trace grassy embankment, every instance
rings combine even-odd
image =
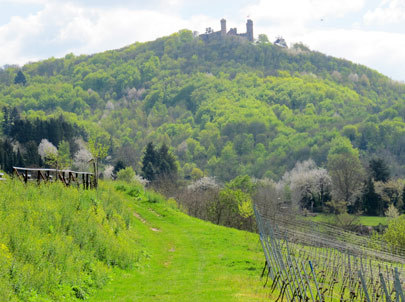
[[[0,184],[0,295],[3,301],[71,301],[88,297],[92,301],[260,301],[268,299],[269,289],[263,289],[259,277],[263,263],[263,256],[258,235],[218,226],[187,216],[154,193],[144,192],[140,187],[103,183],[98,192],[65,188],[61,185],[26,186],[18,182],[9,181]]]

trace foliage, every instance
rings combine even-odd
[[[20,69],[17,73],[17,74],[14,80],[14,84],[20,84],[25,85],[27,81],[26,82],[26,78],[24,74]]]
[[[75,137],[104,137],[103,143],[109,146],[105,163],[114,165],[118,159],[140,172],[144,148],[152,140],[157,146],[165,143],[177,158],[179,175],[188,177],[196,166],[206,175],[217,176],[219,180],[227,182],[239,175],[248,175],[252,177],[280,179],[285,172],[292,169],[296,161],[302,161],[312,158],[320,168],[326,165],[329,151],[335,138],[347,137],[354,149],[359,150],[359,157],[367,159],[383,153],[388,165],[394,169],[393,175],[404,175],[405,167],[403,144],[405,125],[403,118],[405,87],[363,66],[313,52],[303,45],[297,45],[288,50],[267,43],[266,36],[260,36],[260,44],[250,44],[233,38],[204,42],[187,31],[182,31],[147,43],[137,43],[121,49],[88,56],[69,55],[64,58],[26,64],[21,70],[29,80],[29,85],[14,85],[14,79],[20,69],[12,66],[0,73],[0,106],[9,110],[3,117],[3,138],[11,138],[24,145],[33,139],[38,145],[44,137],[57,146],[61,140],[69,141],[72,156],[78,151],[73,142]],[[52,123],[52,128],[46,123],[63,115],[67,123]],[[12,126],[16,121],[14,107],[21,113],[20,127]],[[21,147],[21,158],[25,161],[26,151]],[[70,131],[68,125],[73,125],[77,133]],[[24,129],[11,134],[11,129]]]
[[[107,157],[108,153],[109,146],[104,142],[102,137],[91,137],[89,140],[89,145],[88,143],[90,153],[91,153],[94,166],[94,173],[96,177],[94,178],[95,183],[96,181],[95,186],[97,186],[97,183],[99,175],[99,165],[100,161],[101,161]]]
[[[108,154],[108,152],[109,146],[102,142],[97,138],[90,138],[89,141],[89,150],[94,159],[98,161],[103,160]]]
[[[383,239],[390,245],[395,248],[401,248],[401,249],[405,248],[405,215],[401,215],[401,216],[390,221],[387,229],[384,235],[383,234]]]
[[[317,167],[314,161],[312,159],[302,162],[297,162],[294,168],[290,171],[285,173],[282,179],[282,185],[287,186],[291,189],[293,203],[303,208],[310,209],[313,213],[314,209],[318,211],[323,211],[323,208],[330,199],[330,195],[332,188],[332,181],[326,169]]]
[[[327,212],[332,213],[336,215],[344,214],[347,213],[347,205],[346,201],[331,200],[325,203],[326,209]]]
[[[57,156],[58,151],[56,147],[46,139],[42,139],[41,142],[38,147],[38,153],[44,161],[48,156],[53,155]]]
[[[118,160],[114,166],[113,168],[112,175],[115,180],[117,176],[117,174],[118,172],[123,169],[126,168],[126,167],[122,160]]]
[[[178,194],[177,198],[181,206],[186,210],[189,215],[203,219],[212,221],[211,214],[211,205],[217,202],[219,198],[219,193],[221,188],[214,177],[204,177],[194,181],[184,189]]]
[[[134,181],[135,179],[135,173],[132,167],[126,167],[126,168],[119,170],[117,174],[117,180],[127,182],[129,183]]]
[[[253,222],[252,220],[253,216],[252,201],[250,195],[246,193],[239,189],[235,190],[229,188],[225,188],[220,191],[218,200],[211,205],[210,211],[211,215],[211,219],[217,224],[221,224],[226,226],[235,227],[241,229],[247,229],[252,230],[253,226]]]
[[[102,184],[98,192],[77,190],[77,188],[66,188],[60,183],[38,186],[34,184],[23,185],[20,181],[9,180],[0,184],[2,194],[0,196],[0,295],[3,299],[9,297],[24,301],[58,301],[84,299],[108,282],[113,268],[130,269],[136,264],[139,252],[134,246],[134,234],[131,227],[133,215],[126,205],[121,196]]]
[[[391,204],[385,212],[385,216],[391,219],[394,219],[398,217],[399,216],[399,212],[397,208],[392,204]]]
[[[334,224],[341,228],[348,230],[354,230],[357,224],[358,226],[359,222],[359,216],[351,215],[347,213],[342,213],[335,216],[334,217]]]
[[[148,180],[153,181],[165,179],[169,179],[175,181],[177,176],[177,167],[175,157],[169,152],[168,147],[164,143],[159,149],[155,149],[155,148],[152,142],[147,145],[142,162],[142,176]]]
[[[363,168],[360,162],[358,150],[353,148],[351,142],[346,138],[337,138],[332,141],[332,145],[328,155],[328,169],[332,179],[333,187],[332,195],[335,200],[344,200],[348,205],[353,204],[359,192],[363,178]]]
[[[78,151],[75,153],[74,157],[73,166],[80,171],[88,171],[89,169],[89,163],[93,158],[92,154],[89,152],[84,144],[81,144]]]
[[[381,198],[381,196],[376,193],[374,183],[371,178],[369,178],[366,183],[363,190],[364,190],[362,197],[365,214],[373,216],[379,216],[384,214],[384,210],[385,206],[383,201]]]
[[[386,182],[388,181],[390,177],[390,173],[389,168],[385,162],[382,158],[374,158],[370,160],[369,164],[369,168],[371,176],[375,181],[379,181]]]

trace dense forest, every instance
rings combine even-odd
[[[333,140],[347,138],[364,164],[376,155],[383,156],[394,176],[405,176],[405,85],[395,82],[371,69],[312,51],[302,44],[297,44],[289,49],[280,48],[262,39],[253,44],[235,36],[204,42],[186,29],[170,36],[146,43],[137,43],[121,49],[88,56],[68,54],[62,59],[53,59],[27,64],[22,67],[8,66],[0,70],[0,98],[3,145],[12,145],[16,159],[27,157],[30,148],[17,148],[28,143],[38,144],[43,137],[57,145],[61,140],[70,142],[72,158],[75,151],[74,137],[95,137],[110,147],[104,164],[113,164],[120,160],[140,173],[143,152],[147,144],[152,141],[157,145],[167,144],[178,160],[180,177],[187,179],[199,174],[215,176],[223,182],[245,174],[258,178],[266,177],[278,180],[299,161],[311,159],[319,166],[326,166]],[[14,133],[16,115],[21,126],[31,132]],[[49,125],[52,120],[63,119],[63,131]],[[56,138],[46,137],[40,130],[50,126]],[[26,164],[35,164],[33,159]]]

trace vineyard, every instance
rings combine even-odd
[[[405,261],[405,251],[399,248],[395,249],[381,241],[368,237],[361,236],[324,223],[316,223],[302,220],[295,215],[283,212],[270,212],[263,208],[255,207],[255,213],[266,262],[261,276],[265,279],[265,286],[269,286],[271,291],[279,293],[276,301],[317,301],[321,302],[332,301],[388,301],[400,301],[405,302],[403,288],[404,277],[403,268]]]

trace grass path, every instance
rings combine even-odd
[[[153,204],[145,202],[137,202],[132,204],[135,218],[135,228],[137,228],[137,242],[145,252],[139,267],[130,272],[116,272],[111,283],[95,294],[91,301],[195,301],[269,301],[269,289],[263,289],[260,275],[264,259],[259,240],[257,235],[214,225],[188,216],[163,204]]]

